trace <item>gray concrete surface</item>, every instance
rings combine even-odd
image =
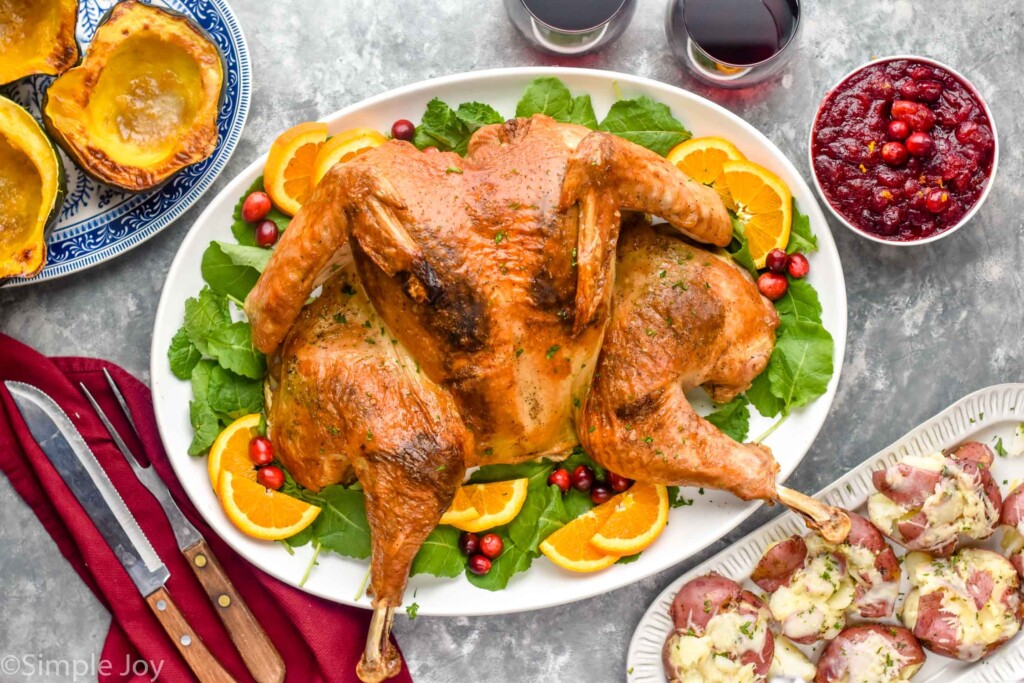
[[[857,237],[838,224],[830,225],[842,255],[849,296],[849,338],[839,391],[825,427],[791,481],[805,490],[816,490],[964,394],[994,383],[1022,380],[1024,355],[1024,245],[1022,241],[1024,100],[1020,69],[1024,56],[1024,5],[1017,0],[805,1],[805,28],[792,65],[778,82],[731,94],[696,85],[670,56],[663,27],[665,0],[640,0],[636,17],[618,42],[597,55],[558,62],[643,75],[693,90],[742,115],[771,138],[809,179],[806,144],[810,122],[820,97],[843,73],[874,56],[901,53],[928,55],[949,63],[971,77],[992,106],[1003,146],[998,180],[986,206],[965,230],[939,243],[912,249],[884,248]],[[254,93],[249,121],[233,159],[210,193],[171,227],[122,258],[71,277],[31,287],[0,292],[0,329],[48,354],[80,354],[108,358],[147,380],[151,326],[166,270],[180,242],[211,196],[270,145],[276,133],[296,122],[319,117],[361,99],[420,79],[483,68],[556,63],[528,47],[510,25],[500,3],[465,0],[234,0],[252,52]],[[765,511],[702,555],[652,578],[601,597],[550,610],[501,617],[399,620],[396,630],[416,679],[424,681],[622,681],[627,644],[642,612],[663,587],[691,565],[748,531],[772,513]],[[108,619],[7,482],[0,477],[0,653],[88,661],[101,647]],[[0,675],[3,681],[64,681],[65,676]]]

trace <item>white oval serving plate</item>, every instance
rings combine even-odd
[[[1001,438],[1007,445],[1021,439],[1014,433],[1024,422],[1024,384],[1002,384],[978,391],[961,399],[863,463],[815,496],[829,504],[866,514],[867,499],[874,491],[871,475],[873,471],[889,467],[907,456],[933,453],[971,439],[992,445]],[[662,647],[672,628],[668,607],[683,584],[698,576],[714,571],[738,582],[758,594],[763,592],[749,580],[749,575],[769,545],[793,535],[807,532],[803,522],[792,513],[785,513],[688,572],[666,587],[647,610],[635,630],[627,655],[627,682],[632,683],[667,683],[662,661]],[[926,663],[913,677],[914,683],[1003,683],[1020,680],[1024,667],[1024,633],[1019,633],[1015,638],[993,654],[976,663],[963,662],[926,651]],[[1009,492],[1014,479],[1024,478],[1024,455],[1014,457],[997,457],[991,471],[1004,496]],[[981,546],[1000,552],[999,542],[1002,532],[998,532]],[[910,582],[903,576],[897,614]],[[820,646],[814,648],[800,647],[814,661]],[[890,543],[900,558],[905,551]],[[890,619],[882,623],[899,623]]]
[[[847,321],[846,291],[838,252],[814,195],[796,169],[768,139],[733,113],[696,95],[662,83],[623,74],[590,70],[547,67],[502,69],[449,76],[403,87],[353,105],[325,118],[332,133],[360,125],[385,131],[396,118],[417,119],[434,96],[455,105],[464,101],[485,101],[510,118],[528,82],[541,75],[559,76],[574,94],[590,93],[597,113],[602,116],[616,99],[616,88],[625,99],[645,95],[669,105],[673,112],[695,136],[718,135],[731,140],[752,160],[773,170],[788,184],[818,237],[819,251],[812,255],[810,280],[821,295],[824,324],[835,339],[835,373],[826,393],[810,405],[798,410],[767,439],[779,459],[783,478],[790,474],[806,453],[825,420],[835,393],[844,356]],[[266,159],[262,156],[231,182],[206,208],[182,243],[170,269],[158,307],[152,345],[151,372],[154,403],[162,439],[176,473],[194,503],[217,533],[257,567],[290,584],[298,585],[313,551],[303,547],[290,556],[280,545],[250,539],[234,528],[222,511],[209,482],[205,459],[186,455],[191,436],[188,412],[191,386],[171,375],[166,354],[171,338],[182,324],[185,299],[196,294],[203,286],[200,270],[201,255],[212,239],[231,239],[232,211],[241,194],[260,176]],[[673,510],[664,535],[635,562],[588,575],[571,574],[540,558],[527,573],[516,576],[503,592],[479,590],[463,579],[440,579],[422,575],[411,578],[406,595],[415,597],[421,615],[483,615],[539,609],[575,601],[625,586],[681,562],[727,533],[751,514],[758,506],[712,490],[701,496],[696,490],[687,493],[694,505]],[[303,590],[338,602],[369,607],[369,598],[356,599],[368,563],[323,553]],[[773,422],[753,413],[750,436],[762,434]],[[711,405],[700,391],[705,412]]]

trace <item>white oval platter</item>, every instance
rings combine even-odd
[[[811,256],[810,280],[822,297],[823,323],[835,338],[835,373],[825,394],[810,405],[795,411],[766,441],[778,457],[783,478],[789,475],[803,458],[827,417],[837,386],[845,348],[847,313],[845,286],[838,252],[813,192],[788,159],[764,135],[729,111],[692,93],[655,81],[612,72],[549,67],[489,70],[444,77],[399,88],[348,107],[326,118],[331,133],[362,125],[384,131],[398,118],[417,120],[434,96],[455,105],[464,101],[485,101],[510,118],[528,82],[539,76],[558,76],[574,94],[590,93],[599,119],[616,99],[646,95],[670,106],[675,116],[696,136],[718,135],[733,141],[748,158],[773,170],[789,185],[818,238],[819,251]],[[232,211],[239,198],[262,173],[265,157],[256,160],[214,198],[182,243],[170,268],[157,313],[152,345],[151,374],[155,408],[162,439],[173,466],[189,496],[218,534],[256,566],[291,585],[298,585],[313,552],[308,546],[290,555],[278,544],[253,540],[235,529],[222,511],[209,483],[205,458],[192,458],[186,453],[191,437],[188,412],[191,385],[172,376],[166,354],[171,338],[182,324],[185,300],[202,289],[201,256],[211,240],[231,239]],[[476,588],[464,579],[439,579],[422,575],[411,578],[406,596],[414,595],[421,615],[484,615],[540,609],[578,600],[625,586],[679,563],[727,533],[751,514],[760,503],[744,503],[725,493],[710,491],[700,496],[696,490],[687,493],[695,504],[673,510],[664,535],[635,562],[588,575],[567,573],[540,557],[528,572],[514,577],[505,591],[491,592]],[[355,598],[367,571],[367,563],[324,553],[303,590],[338,602],[369,607],[369,598]],[[773,423],[753,412],[750,433],[758,436]],[[703,398],[705,412],[711,403]]]

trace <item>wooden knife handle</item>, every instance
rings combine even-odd
[[[192,569],[214,606],[228,633],[253,677],[259,683],[280,683],[285,678],[285,664],[265,631],[255,618],[213,554],[205,540],[200,541],[182,551]]]
[[[146,597],[146,601],[179,651],[201,683],[228,683],[236,681],[214,657],[188,623],[176,605],[171,599],[165,588],[161,587],[157,591]]]

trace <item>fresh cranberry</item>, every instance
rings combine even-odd
[[[891,113],[893,119],[906,122],[910,128],[916,131],[926,131],[930,130],[934,127],[936,119],[935,113],[925,105],[920,103],[904,100],[897,100],[892,104]]]
[[[962,144],[971,146],[982,151],[987,150],[991,145],[991,134],[988,127],[980,125],[973,121],[964,121],[958,125],[955,131],[955,138]]]
[[[760,275],[757,282],[760,293],[771,301],[777,301],[783,297],[788,290],[788,281],[784,275],[772,272],[765,272]]]
[[[613,498],[614,492],[610,486],[602,483],[598,483],[593,486],[590,491],[590,496],[591,500],[596,506],[604,503]]]
[[[563,494],[567,493],[572,484],[569,472],[563,468],[557,468],[549,475],[548,484],[557,486]]]
[[[250,440],[248,450],[250,459],[254,465],[259,466],[269,465],[273,460],[274,456],[272,443],[266,436],[256,436]]]
[[[590,490],[594,483],[595,479],[595,473],[591,467],[584,465],[578,465],[572,473],[572,484],[575,489],[582,492],[586,492]]]
[[[926,80],[918,82],[918,93],[916,99],[923,102],[932,103],[938,101],[942,94],[943,90],[942,84],[934,80]]]
[[[421,150],[425,153],[438,153],[439,151],[438,147],[433,146],[429,146]]]
[[[894,189],[901,187],[904,182],[904,174],[891,168],[885,167],[880,167],[875,171],[876,178],[880,184],[887,188]]]
[[[800,279],[806,276],[809,271],[809,262],[804,254],[798,252],[790,255],[788,270],[789,275],[795,279]]]
[[[608,483],[615,492],[622,492],[628,490],[634,482],[633,480],[611,472],[607,474]]]
[[[492,564],[490,559],[481,554],[475,554],[470,556],[467,565],[470,572],[477,575],[485,575],[491,570]]]
[[[884,144],[881,149],[881,157],[885,163],[895,167],[903,165],[908,160],[908,149],[903,143],[895,141],[889,141]]]
[[[883,187],[875,189],[868,202],[869,208],[876,213],[880,213],[886,209],[892,202],[894,196],[891,190]]]
[[[479,545],[479,552],[490,559],[495,559],[503,552],[503,542],[500,536],[493,533],[489,533],[480,538]]]
[[[257,482],[266,488],[277,491],[284,485],[284,472],[279,468],[272,465],[268,465],[258,470],[257,475]]]
[[[919,86],[917,82],[910,79],[899,86],[900,95],[907,100],[917,100],[919,97]]]
[[[940,188],[934,188],[927,193],[925,200],[925,206],[930,213],[938,214],[944,211],[948,208],[950,201],[949,192]]]
[[[788,256],[784,250],[776,248],[767,252],[765,264],[767,269],[773,272],[780,273],[785,272],[788,262]]]
[[[894,120],[889,123],[887,132],[890,139],[900,141],[905,140],[910,133],[910,126],[904,121]]]
[[[254,191],[247,196],[243,203],[242,210],[242,216],[245,221],[251,223],[255,223],[262,220],[269,212],[271,208],[271,201],[269,197],[265,192],[259,191]]]
[[[480,543],[480,539],[476,533],[468,532],[462,532],[459,537],[458,545],[462,552],[467,555],[472,555],[478,551]]]
[[[399,119],[392,124],[391,133],[392,137],[395,139],[407,141],[412,141],[415,134],[415,126],[411,121],[404,119]]]
[[[933,70],[929,67],[921,65],[912,68],[909,73],[911,78],[919,81],[933,78],[934,74]]]
[[[258,225],[255,232],[255,240],[257,245],[264,248],[272,247],[277,242],[279,235],[277,224],[270,220],[263,220]]]
[[[902,226],[905,219],[905,215],[903,209],[897,206],[891,206],[884,211],[881,218],[882,234],[889,235],[896,234]]]
[[[906,150],[912,155],[916,157],[925,157],[930,155],[934,150],[934,141],[932,136],[927,133],[918,131],[911,134],[906,141]]]

